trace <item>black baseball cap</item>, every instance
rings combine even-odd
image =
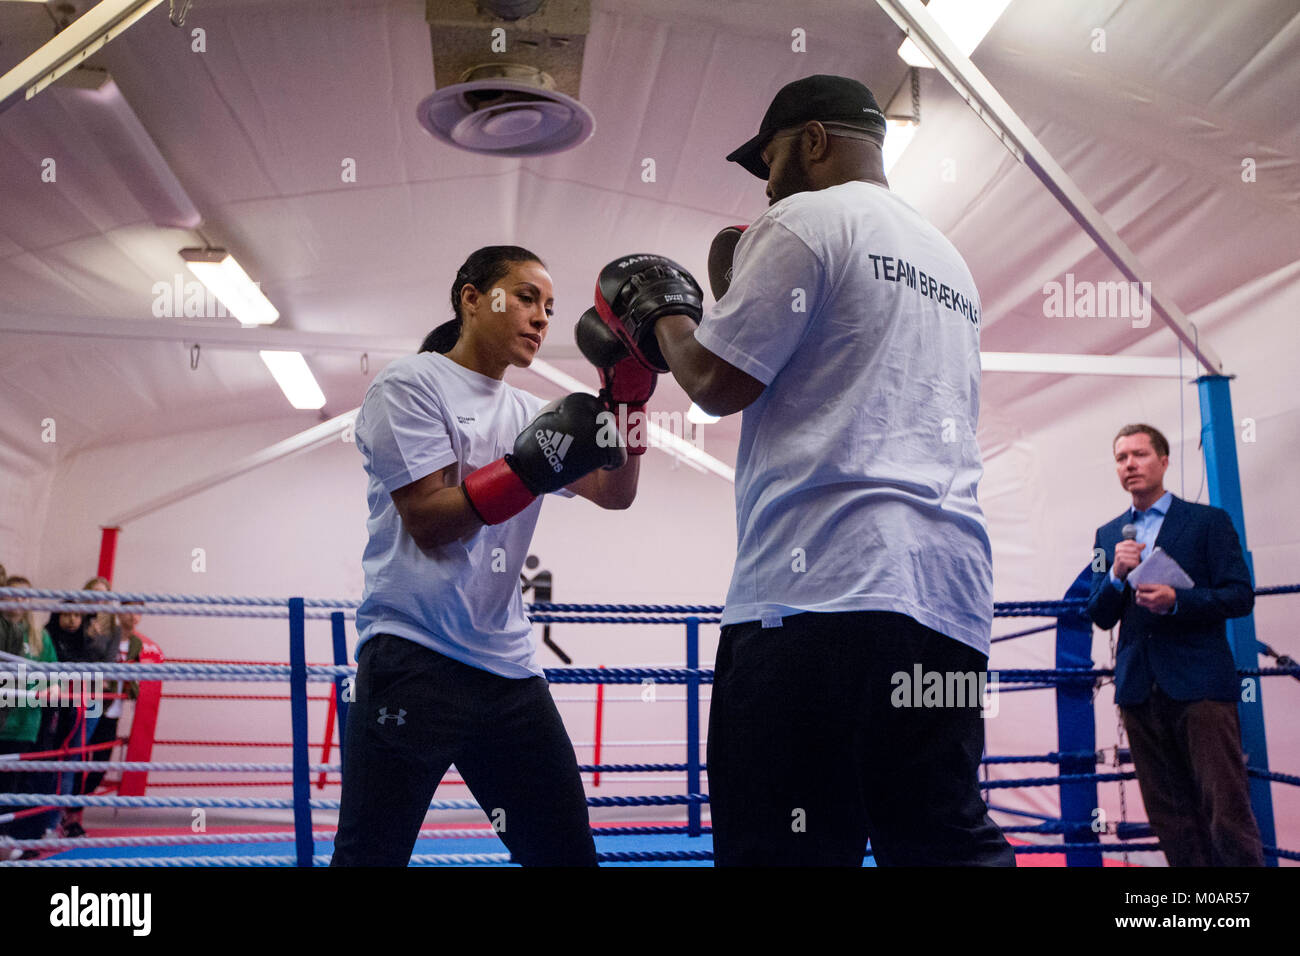
[[[832,122],[885,132],[886,119],[871,91],[859,81],[838,75],[817,74],[789,83],[777,93],[763,118],[758,134],[726,157],[727,161],[736,162],[757,177],[766,181],[769,172],[759,155],[776,131],[810,121]]]

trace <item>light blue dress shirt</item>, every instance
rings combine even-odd
[[[1130,520],[1137,529],[1137,541],[1146,546],[1141,553],[1141,559],[1145,560],[1151,554],[1173,497],[1171,492],[1166,491],[1152,506],[1144,511],[1139,511],[1131,506],[1129,514]],[[1109,573],[1109,581],[1116,590],[1123,590],[1125,583],[1116,577],[1112,567]],[[1173,613],[1177,607],[1176,603],[1169,613]]]

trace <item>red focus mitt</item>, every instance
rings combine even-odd
[[[616,417],[620,434],[630,455],[644,454],[648,446],[648,431],[644,418],[647,401],[653,393],[658,375],[633,357],[619,339],[600,317],[596,309],[592,307],[581,316],[575,328],[575,339],[581,352],[599,371],[602,386],[600,396],[605,405]]]
[[[727,226],[714,237],[709,250],[707,263],[709,283],[715,300],[720,300],[728,290],[732,279],[735,249],[747,225]]]

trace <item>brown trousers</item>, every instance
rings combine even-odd
[[[1171,867],[1263,866],[1260,835],[1251,808],[1247,775],[1240,743],[1239,718],[1235,702],[1214,700],[1180,701],[1171,699],[1158,687],[1153,687],[1151,696],[1141,705],[1120,708],[1147,815]]]

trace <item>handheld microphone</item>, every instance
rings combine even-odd
[[[1127,523],[1122,527],[1121,532],[1122,538],[1127,541],[1131,541],[1136,540],[1137,534],[1137,529],[1135,524],[1131,523]]]

